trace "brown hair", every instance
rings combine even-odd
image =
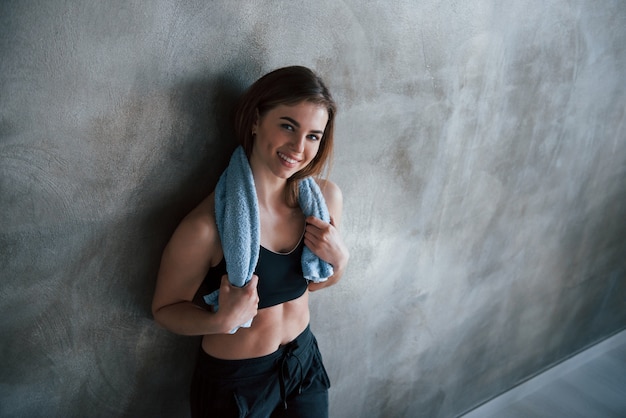
[[[249,159],[252,152],[254,139],[252,135],[252,127],[258,117],[262,117],[269,111],[277,106],[282,105],[292,106],[302,102],[309,102],[325,108],[328,113],[328,119],[317,154],[307,166],[294,174],[288,179],[285,198],[289,205],[296,206],[298,195],[298,180],[310,176],[319,176],[325,168],[329,167],[332,156],[334,135],[334,121],[336,113],[336,105],[328,89],[320,77],[308,68],[301,66],[292,66],[278,69],[271,72],[258,79],[242,96],[235,109],[235,136],[244,149]]]

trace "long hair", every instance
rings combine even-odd
[[[234,128],[236,137],[249,159],[252,152],[254,139],[252,135],[252,128],[258,117],[263,117],[267,112],[280,105],[292,106],[304,102],[308,102],[321,106],[328,111],[328,120],[322,136],[317,154],[306,167],[292,175],[287,181],[285,198],[288,205],[297,207],[298,191],[298,180],[310,176],[320,176],[324,169],[330,166],[333,151],[334,131],[334,121],[337,110],[336,105],[328,89],[322,80],[311,70],[302,66],[291,66],[275,70],[265,75],[259,79],[244,93],[235,109],[234,119]]]

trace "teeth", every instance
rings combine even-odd
[[[285,155],[279,152],[278,154],[280,158],[284,160],[289,163],[293,164],[297,163],[297,160],[296,160],[289,158]]]

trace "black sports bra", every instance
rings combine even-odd
[[[304,241],[302,238],[297,247],[289,253],[275,253],[261,246],[255,273],[259,278],[257,289],[259,297],[259,309],[270,307],[298,298],[306,291],[308,284],[303,275],[301,261]],[[225,260],[223,257],[219,264],[210,268],[194,298],[194,303],[206,307],[210,307],[204,301],[203,297],[220,288],[222,275],[227,274]]]

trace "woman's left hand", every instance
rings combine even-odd
[[[334,224],[332,216],[330,222],[326,222],[312,216],[306,217],[306,227],[304,237],[304,243],[317,257],[331,264],[336,272],[343,269],[347,263],[349,256],[347,248],[343,241],[341,235]]]

